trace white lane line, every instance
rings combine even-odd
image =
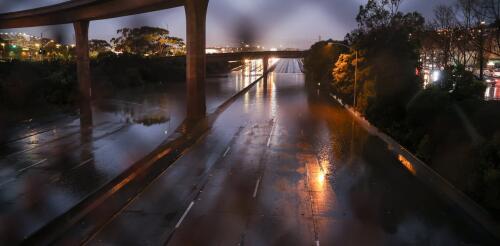
[[[253,198],[257,198],[256,197],[260,183],[261,178],[259,177],[256,182],[256,183],[253,194]]]
[[[275,127],[277,123],[277,122],[278,121],[274,122],[269,136],[268,139],[267,143],[267,147],[269,147],[271,142],[272,137]]]
[[[89,159],[85,161],[84,161],[78,165],[72,168],[71,170],[77,169],[78,168],[92,161],[93,160],[95,159],[93,158],[91,158]]]
[[[193,206],[194,205],[194,201],[192,201],[180,219],[177,224],[176,223],[175,229],[179,228],[181,224]]]
[[[30,168],[34,167],[47,161],[47,159],[44,159],[40,161],[31,165],[26,167],[19,170],[18,169],[18,173],[24,172],[26,170]]]
[[[225,157],[229,151],[230,151],[231,147],[227,147],[226,151],[224,152],[223,157]]]
[[[7,180],[1,183],[0,182],[0,187],[1,187],[16,180],[15,178],[11,178]]]
[[[320,244],[319,240],[314,241],[316,242],[316,246],[320,246]]]

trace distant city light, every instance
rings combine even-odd
[[[442,73],[438,70],[436,70],[432,72],[432,80],[433,82],[437,82],[440,78],[440,73]]]
[[[278,49],[276,48],[271,48],[270,51],[278,51]]]
[[[207,48],[206,50],[206,54],[213,54],[220,53],[219,50],[211,48]]]

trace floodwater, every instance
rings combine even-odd
[[[316,87],[306,85],[299,62],[292,60],[280,60],[274,73],[239,98],[218,117],[210,131],[103,227],[93,235],[86,245],[300,245],[334,245],[353,246],[364,245],[498,245],[485,231],[453,205],[448,204],[429,187],[424,185],[414,175],[410,165],[392,152],[387,144],[368,132],[340,105],[321,96]]]
[[[153,150],[173,133],[185,118],[186,104],[186,88],[184,83],[170,83],[165,85],[131,89],[117,93],[113,98],[92,103],[93,125],[90,131],[80,131],[80,119],[70,115],[63,117],[58,115],[52,120],[42,122],[34,121],[18,125],[15,129],[2,129],[9,131],[8,138],[0,143],[0,242],[17,242],[40,228],[59,215],[67,211],[83,199],[111,180]],[[226,100],[262,75],[262,64],[258,61],[248,61],[242,69],[215,77],[209,78],[206,83],[207,109],[208,113],[212,112]]]

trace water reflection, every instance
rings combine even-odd
[[[101,186],[121,173],[142,157],[149,153],[169,137],[185,118],[186,88],[185,83],[168,83],[163,85],[142,87],[117,91],[112,99],[96,101],[89,110],[82,109],[80,118],[66,117],[62,120],[57,119],[30,129],[13,133],[12,140],[7,146],[2,146],[0,158],[0,212],[0,242],[12,242],[7,245],[13,245],[38,227],[47,223],[56,216],[66,211]],[[252,60],[243,70],[231,72],[225,76],[206,79],[207,110],[210,114],[223,102],[259,77],[261,62]]]
[[[414,175],[416,175],[416,171],[411,162],[407,160],[404,156],[400,155],[398,155],[398,159],[404,167]]]
[[[313,147],[320,164],[325,167],[325,174],[319,171],[311,175],[314,179],[313,189],[319,192],[314,195],[319,214],[317,218],[321,222],[318,230],[325,244],[335,243],[342,245],[428,245],[432,242],[436,245],[458,245],[465,244],[480,245],[484,241],[488,242],[491,238],[474,225],[467,222],[467,218],[459,213],[452,212],[445,201],[439,199],[437,194],[411,176],[416,174],[416,170],[410,161],[402,155],[394,157],[393,153],[387,149],[387,145],[379,139],[370,135],[354,121],[347,111],[322,96],[318,97],[315,86],[308,87],[306,83],[308,108],[311,113],[310,117],[305,113],[304,117],[310,120],[296,120],[298,129],[306,129],[305,138]],[[294,110],[301,112],[301,108],[296,106]],[[398,168],[402,164],[406,169]],[[292,124],[288,129],[294,129]]]
[[[485,92],[485,99],[488,100],[500,100],[500,79],[498,78],[490,78],[486,80],[491,82],[486,83],[488,84],[487,85]]]
[[[96,103],[96,108],[101,112],[112,113],[118,117],[123,121],[127,123],[136,124],[141,124],[145,126],[150,126],[156,124],[161,124],[166,122],[170,120],[170,112],[164,108],[160,106],[156,106],[153,103],[145,101],[144,104],[136,103],[132,103],[124,101],[114,100],[106,100]]]

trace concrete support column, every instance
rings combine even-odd
[[[263,71],[264,81],[265,87],[267,87],[269,67],[269,57],[265,56],[264,58],[263,56]]]
[[[269,66],[269,57],[264,57],[263,60],[263,70],[264,74],[268,72]]]
[[[73,23],[75,32],[76,46],[76,54],[77,76],[78,81],[79,85],[80,101],[80,121],[82,128],[84,128],[92,126],[91,94],[90,63],[89,54],[88,37],[88,33],[89,21],[79,21],[74,23]]]
[[[187,29],[187,38],[186,42],[187,54],[187,108],[187,116],[188,120],[196,120],[202,118],[206,115],[205,88],[206,66],[206,56],[205,52],[206,46],[206,19],[208,4],[209,0],[185,0],[186,23]]]

